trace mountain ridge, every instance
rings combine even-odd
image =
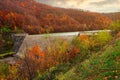
[[[79,10],[69,9],[54,7],[41,3],[38,2],[34,0],[0,0],[0,27],[4,26],[5,25],[9,25],[12,27],[13,31],[16,27],[21,29],[30,34],[36,34],[50,32],[66,32],[73,31],[94,30],[103,29],[107,28],[107,27],[111,22],[111,20],[107,17],[106,16],[99,13],[85,11]]]

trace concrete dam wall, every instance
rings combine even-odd
[[[54,42],[58,40],[62,40],[67,42],[71,42],[72,40],[75,36],[76,35],[72,36],[51,36],[47,35],[49,36],[34,35],[27,35],[25,36],[16,36],[14,47],[15,53],[16,51],[16,56],[22,57],[23,55],[24,57],[24,54],[28,53],[28,52],[33,46],[38,45],[40,46],[43,51],[47,48],[46,47],[52,44],[56,44]]]
[[[35,35],[21,34],[15,34],[14,37],[14,51],[16,52],[16,56],[22,57],[23,55],[24,57],[24,54],[28,53],[28,52],[33,46],[38,45],[40,46],[43,51],[47,48],[46,47],[50,45],[51,44],[55,44],[55,41],[60,40],[66,41],[67,42],[71,42],[75,36],[87,34],[85,35],[97,35],[99,31],[100,32],[103,31],[112,32],[109,30],[95,30],[93,31],[89,31],[75,32],[58,33],[47,34]]]

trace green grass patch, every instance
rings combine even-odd
[[[117,40],[112,44],[107,47],[104,51],[100,51],[99,53],[92,54],[92,56],[88,59],[84,61],[83,62],[78,64],[74,66],[69,70],[66,73],[60,74],[56,76],[56,80],[105,80],[103,79],[108,80],[120,80],[120,39],[118,40]]]
[[[0,54],[0,57],[1,59],[7,57],[7,56],[11,56],[15,53],[13,52],[7,52],[3,54]]]

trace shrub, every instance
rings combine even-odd
[[[58,41],[58,39],[54,41],[54,43],[47,44],[50,46],[47,46],[44,52],[41,49],[39,45],[36,45],[32,48],[31,49],[27,55],[24,55],[26,56],[17,63],[19,63],[18,68],[18,73],[21,77],[21,79],[27,79],[25,80],[29,79],[29,80],[34,78],[37,74],[38,76],[35,78],[40,77],[38,78],[42,77],[42,76],[41,72],[42,73],[46,72],[50,70],[54,67],[59,64],[65,63],[71,60],[76,57],[77,54],[80,54],[81,58],[82,58],[88,54],[87,51],[88,51],[90,46],[89,45],[90,41],[88,36],[84,35],[83,36],[77,37],[76,36],[72,42],[72,44],[68,44],[70,43],[64,40],[59,39]]]
[[[25,80],[29,80],[33,79],[37,72],[37,70],[43,71],[42,70],[45,68],[43,67],[45,63],[43,62],[45,62],[45,58],[43,57],[45,57],[45,53],[42,51],[38,45],[35,45],[29,52],[28,54],[25,54],[24,58],[21,59],[16,63],[18,71],[18,74],[20,78]]]
[[[89,51],[90,45],[90,40],[88,36],[86,35],[82,35],[78,37],[80,38],[79,39],[81,44],[80,48],[82,53],[85,53]]]
[[[64,59],[68,59],[68,51],[67,53],[69,46],[70,46],[68,42],[62,39],[57,40],[55,39],[54,43],[51,43],[46,47],[46,51],[44,52],[46,52],[48,56],[50,56],[56,61],[60,63],[67,61]]]
[[[120,36],[120,32],[118,32],[116,36],[116,38],[119,38]]]
[[[55,60],[53,56],[49,56],[48,54],[43,52],[39,46],[40,45],[36,45],[32,48],[31,49],[28,54],[25,55],[25,57],[19,60],[16,65],[17,65],[18,73],[19,77],[23,80],[23,79],[26,80],[30,80],[34,78],[37,74],[38,71],[42,73],[43,73],[49,69],[49,68],[58,64]]]
[[[85,53],[89,50],[90,46],[90,40],[88,36],[86,35],[81,35],[79,36],[74,38],[72,42],[72,46],[80,51],[77,52],[81,53]]]
[[[110,25],[110,29],[114,32],[112,33],[118,33],[120,30],[120,20],[118,20],[114,22]]]
[[[101,31],[103,32],[99,32],[98,35],[97,35],[95,40],[96,40],[97,45],[101,47],[107,43],[108,41],[112,39],[112,37],[110,33],[105,31]]]
[[[4,62],[0,62],[0,79],[4,79],[3,80],[7,79],[7,77],[9,74],[9,65]]]
[[[75,55],[76,56],[72,57],[71,63],[72,61],[72,64],[77,64],[78,62],[82,62],[84,60],[89,57],[90,53],[90,48],[91,46],[90,41],[91,41],[89,37],[86,35],[81,35],[79,36],[74,38],[71,45],[72,45],[73,49],[72,47],[73,50],[75,47],[76,50],[72,52],[72,55],[75,51]],[[73,58],[74,58],[74,59],[73,60]]]

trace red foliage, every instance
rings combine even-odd
[[[35,45],[30,51],[29,53],[30,57],[34,58],[36,56],[41,57],[45,57],[45,53],[40,49],[39,45]]]
[[[84,34],[85,35],[81,35],[78,37],[80,41],[81,41],[85,40],[90,41],[88,36]]]
[[[39,45],[36,45],[30,50],[29,55],[30,60],[34,61],[34,62],[37,66],[35,67],[41,70],[39,71],[45,71],[45,70],[50,68],[51,66],[55,66],[57,63],[53,57],[54,56],[48,56],[48,54],[43,52],[40,48]]]
[[[116,36],[118,39],[120,36],[120,32],[118,32]]]
[[[113,21],[115,21],[120,20],[120,12],[115,12],[117,13],[109,13],[103,14],[108,17]]]
[[[102,29],[106,28],[111,21],[110,19],[101,14],[97,13],[87,12],[78,10],[70,9],[65,9],[53,7],[39,3],[34,0],[0,0],[0,27],[4,25],[11,25],[15,30],[15,27],[18,27],[26,32],[30,33],[31,34],[40,33],[44,33],[48,31],[49,29],[49,32],[57,32],[70,31],[87,30],[98,29]]]
[[[53,54],[48,54],[47,52],[45,53],[40,49],[39,45],[36,45],[32,48],[31,49],[28,54],[26,54],[24,58],[19,60],[15,65],[16,69],[17,67],[18,72],[17,76],[18,74],[21,78],[22,79],[26,78],[27,79],[29,80],[33,78],[39,69],[40,72],[44,72],[52,67],[57,65],[61,63],[67,62],[75,57],[80,50],[76,48],[73,48],[68,51],[70,52],[63,53],[59,55],[57,53]]]

